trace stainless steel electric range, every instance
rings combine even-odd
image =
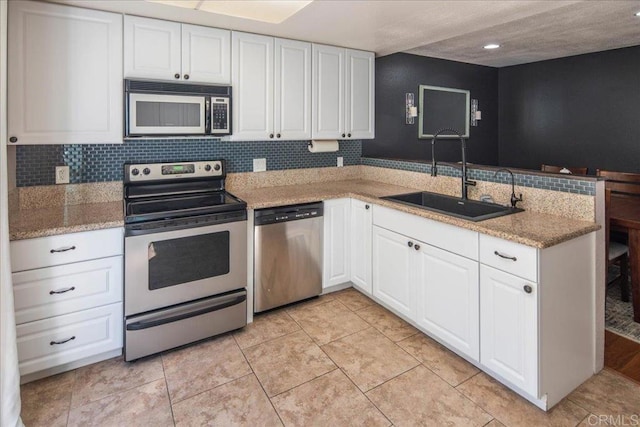
[[[129,361],[245,326],[247,314],[246,301],[247,269],[247,224],[246,203],[225,191],[225,162],[221,160],[169,163],[127,164],[124,168],[125,252],[124,304],[125,308],[125,360]]]

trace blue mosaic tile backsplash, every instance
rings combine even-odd
[[[340,151],[331,153],[310,153],[307,148],[308,141],[269,141],[233,142],[205,139],[146,140],[128,140],[120,145],[93,144],[16,146],[16,183],[18,187],[55,184],[55,166],[67,165],[70,169],[70,183],[83,183],[122,180],[123,163],[191,161],[226,158],[228,172],[247,172],[253,170],[253,158],[267,158],[267,170],[277,170],[336,166],[336,158],[342,155],[345,166],[360,164],[395,169],[419,172],[430,174],[432,168],[429,163],[362,157],[362,141],[340,141]],[[586,195],[595,195],[595,182],[591,180],[514,173],[516,185]],[[494,177],[494,171],[469,167],[468,174],[470,179],[510,184],[509,173],[501,173]],[[438,168],[438,175],[460,177],[460,169],[442,164]]]
[[[595,195],[595,182],[592,180],[581,180],[574,177],[570,178],[525,174],[516,172],[514,175],[515,184],[519,186],[529,187],[591,196]],[[418,162],[362,157],[361,164],[365,165],[418,172],[422,172],[427,174],[431,174],[431,164]],[[505,172],[501,172],[495,176],[494,170],[476,169],[469,166],[468,171],[469,179],[508,184],[511,184],[511,178],[509,174]],[[461,170],[452,166],[439,164],[437,168],[438,175],[446,176],[461,177]]]
[[[355,140],[339,141],[340,147],[339,152],[327,153],[310,153],[307,148],[308,141],[270,141],[232,142],[204,139],[147,140],[129,140],[120,145],[92,144],[16,146],[16,183],[18,187],[55,184],[55,166],[69,165],[70,183],[83,183],[122,180],[123,168],[124,163],[191,161],[215,159],[227,159],[227,172],[247,172],[253,170],[253,158],[267,158],[267,170],[277,170],[336,166],[337,157],[342,156],[345,167],[360,164],[361,150],[361,141]]]

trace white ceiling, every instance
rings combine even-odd
[[[519,0],[412,0],[317,0],[280,24],[273,24],[145,2],[144,0],[49,0],[56,2],[190,23],[257,33],[373,51],[379,56],[402,52],[490,66],[500,67],[616,48],[640,45],[640,18],[633,15],[640,10],[640,0],[543,0],[539,1]],[[481,48],[488,43],[498,43],[502,45],[500,49],[489,51]]]

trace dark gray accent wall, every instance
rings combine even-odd
[[[498,68],[488,67],[469,64],[402,53],[376,58],[376,139],[362,141],[363,156],[418,160],[431,159],[430,140],[418,139],[418,120],[412,125],[405,124],[405,93],[410,92],[414,93],[417,106],[419,101],[418,88],[420,84],[469,90],[472,98],[479,99],[479,108],[482,112],[482,119],[477,127],[470,127],[470,137],[468,141],[468,161],[481,164],[498,165]],[[444,140],[436,146],[436,159],[444,161],[459,161],[461,156],[460,151],[460,144],[452,140]]]
[[[523,168],[538,169],[542,163],[563,166],[588,167],[591,174],[595,173],[596,168],[640,173],[640,46],[631,47],[503,68],[499,69],[499,157],[500,165]]]

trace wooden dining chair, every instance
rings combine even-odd
[[[588,167],[567,167],[557,166],[542,164],[541,167],[541,171],[545,172],[558,173],[564,173],[578,175],[586,175],[588,171]]]
[[[632,196],[640,196],[640,174],[623,172],[610,171],[598,169],[596,171],[596,176],[605,177],[606,179],[605,187],[611,190],[613,195]]]
[[[612,265],[618,265],[620,273],[617,277],[611,280],[606,280],[608,285],[620,279],[621,297],[621,301],[628,302],[630,297],[629,286],[629,249],[627,245],[616,241],[611,241],[610,236],[610,210],[609,208],[611,201],[612,190],[606,187],[605,192],[605,232],[606,236],[605,240],[607,259],[607,266]]]
[[[620,243],[611,241],[610,232],[612,230],[619,234],[622,233],[626,234],[627,230],[611,227],[609,223],[608,207],[611,196],[620,197],[640,197],[640,174],[604,170],[596,169],[596,176],[602,177],[606,177],[605,188],[605,205],[607,232],[607,244],[615,245],[616,248]],[[626,278],[628,274],[628,260],[627,263],[620,262],[622,284],[621,288],[622,292],[622,301],[629,301],[629,294],[628,283]],[[625,271],[621,271],[624,267]]]

